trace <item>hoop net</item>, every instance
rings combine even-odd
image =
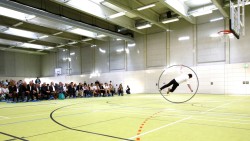
[[[230,37],[230,36],[232,32],[233,31],[227,30],[223,30],[218,32],[220,38],[222,42],[227,42]]]

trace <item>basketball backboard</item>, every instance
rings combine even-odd
[[[236,0],[236,2],[234,2],[231,0],[230,1],[230,19],[229,24],[230,24],[229,26],[231,31],[238,40],[241,37],[239,36],[244,36],[245,32],[245,0]]]

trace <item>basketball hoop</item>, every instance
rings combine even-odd
[[[225,35],[232,33],[230,30],[224,30],[220,31],[217,33],[221,35],[222,34],[227,34]]]
[[[226,42],[229,37],[229,35],[233,32],[230,30],[223,30],[218,32],[219,36],[221,39],[221,41]]]

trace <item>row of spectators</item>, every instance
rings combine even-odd
[[[32,80],[28,84],[24,81],[20,80],[16,82],[15,80],[5,81],[1,81],[0,84],[0,100],[2,101],[13,102],[27,102],[32,101],[45,100],[58,99],[60,95],[64,95],[62,96],[66,98],[89,97],[104,97],[113,96],[116,94],[119,96],[123,96],[124,91],[123,88],[122,84],[117,85],[117,83],[114,87],[111,80],[109,83],[104,82],[104,84],[97,81],[94,83],[87,84],[86,82],[77,84],[73,82],[64,84],[61,82],[57,83],[51,82],[50,84],[42,83],[41,82],[39,78],[35,79],[35,84]],[[127,94],[130,94],[130,90],[129,86],[127,86],[126,91]]]

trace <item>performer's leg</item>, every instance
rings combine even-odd
[[[174,79],[172,80],[167,84],[166,84],[160,88],[160,90],[165,89],[167,87],[171,86],[171,85],[175,83],[173,82],[176,82]]]
[[[179,85],[175,80],[174,80],[172,88],[171,87],[170,92],[174,92],[175,90]]]

